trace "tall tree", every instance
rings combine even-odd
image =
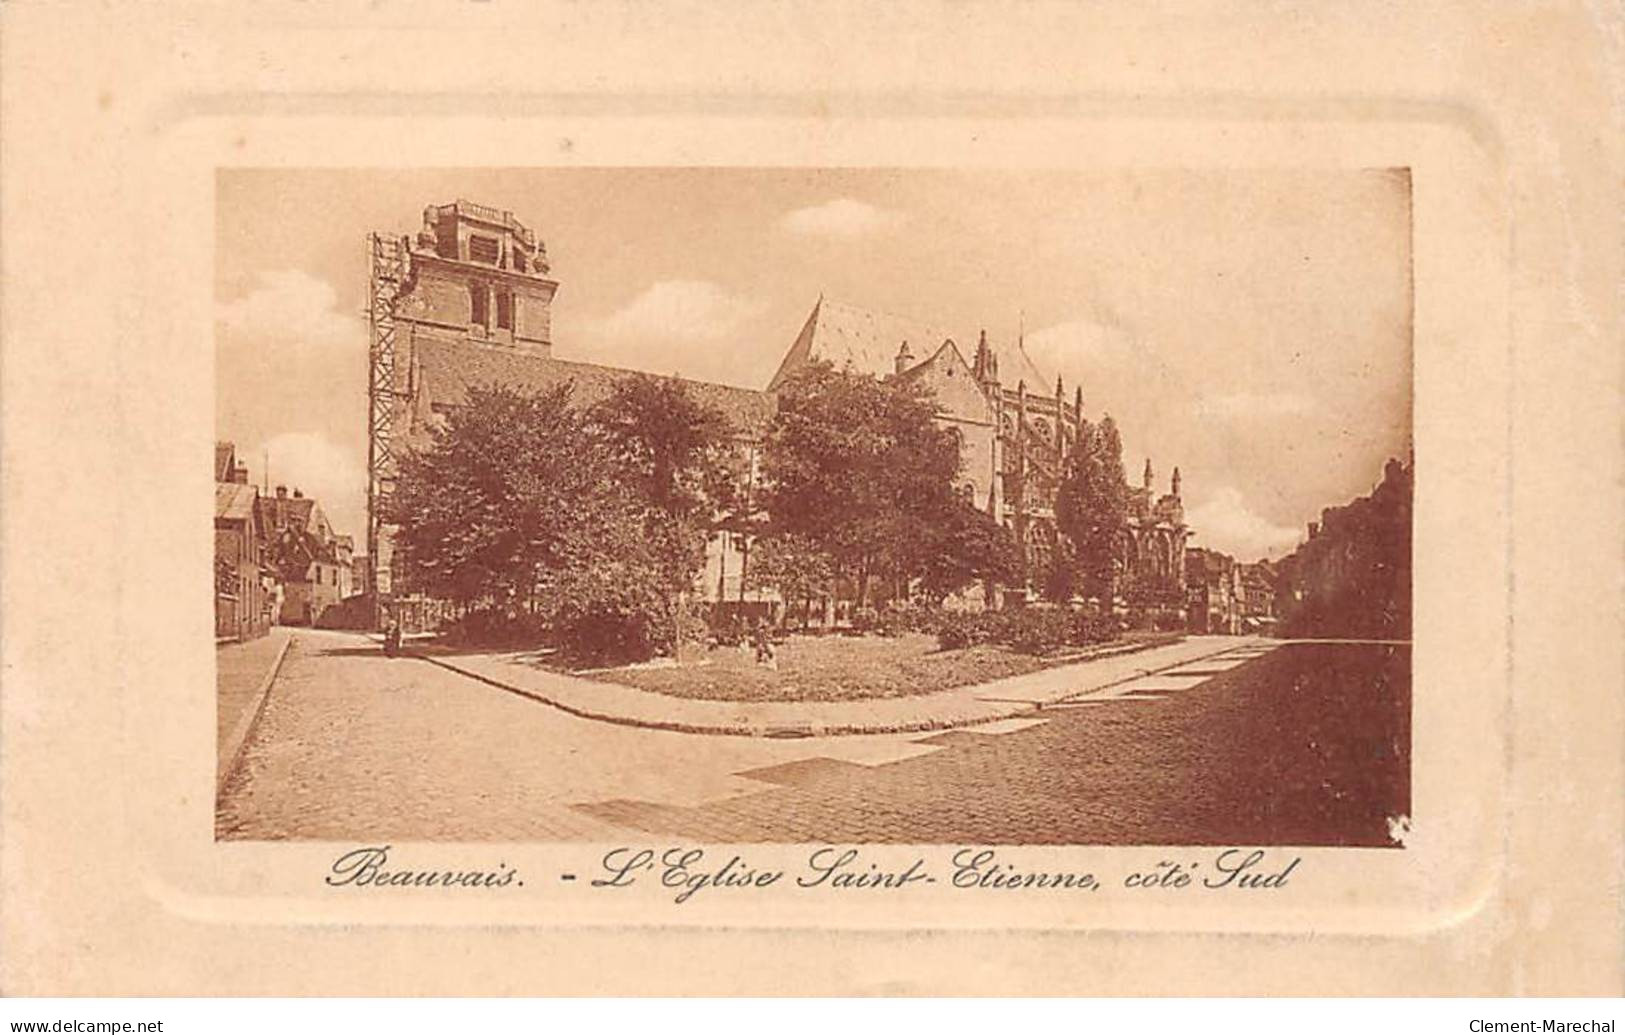
[[[583,501],[597,493],[605,472],[603,451],[581,436],[567,385],[531,395],[503,386],[470,388],[465,401],[432,428],[423,448],[402,451],[399,475],[389,502],[388,520],[397,527],[395,545],[408,587],[465,605],[487,603],[501,607],[533,607],[537,583],[544,572],[562,565],[573,519],[583,511]]]
[[[643,540],[640,545],[659,573],[656,590],[663,595],[672,625],[670,636],[675,642],[680,610],[705,562],[705,542],[736,505],[737,465],[733,462],[732,429],[723,413],[696,400],[680,381],[637,374],[618,380],[608,395],[589,410],[588,427],[609,453],[614,480],[625,489],[627,503],[641,507]]]
[[[1115,423],[1108,414],[1096,426],[1083,422],[1058,490],[1055,508],[1058,529],[1070,540],[1072,561],[1076,566],[1078,582],[1086,596],[1096,597],[1109,606],[1115,589],[1117,546],[1127,522],[1128,489],[1123,468],[1121,442]]]
[[[922,545],[924,554],[919,571],[921,588],[934,604],[940,605],[943,599],[976,583],[1015,583],[1022,571],[1021,553],[1012,535],[991,516],[963,501],[956,501],[940,524],[932,527]]]
[[[806,537],[829,556],[838,574],[855,582],[860,606],[867,601],[870,579],[877,574],[902,579],[918,571],[924,559],[922,530],[941,522],[957,502],[952,487],[960,467],[959,441],[953,433],[937,425],[931,396],[917,386],[835,370],[827,364],[811,364],[793,375],[779,393],[779,409],[767,435],[762,466],[768,486],[766,502],[776,531]]]
[[[714,498],[726,483],[716,477],[733,431],[723,413],[694,399],[681,381],[637,373],[617,380],[608,395],[591,408],[588,416],[591,427],[603,437],[616,464],[619,479],[642,496],[652,506],[677,519],[699,516],[707,521],[723,501]]]

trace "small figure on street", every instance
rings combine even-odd
[[[384,651],[387,656],[393,657],[399,655],[401,644],[401,631],[399,625],[395,620],[391,619],[387,623],[384,634]]]
[[[755,663],[777,670],[775,651],[770,635],[769,626],[765,619],[758,619],[754,626],[752,634],[752,641],[755,651]]]

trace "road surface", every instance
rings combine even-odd
[[[1309,643],[1247,650],[1026,718],[942,733],[779,740],[662,732],[580,719],[412,658],[385,658],[370,639],[352,634],[301,630],[217,810],[217,835],[226,839],[622,841],[658,837],[697,841],[893,843],[1389,845],[1391,823],[1409,812],[1409,646],[1401,644]]]

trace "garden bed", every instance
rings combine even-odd
[[[756,663],[752,651],[725,647],[712,649],[701,662],[672,667],[595,670],[591,677],[677,697],[737,701],[840,701],[917,696],[1081,661],[1098,652],[1149,647],[1179,639],[1165,634],[1145,638],[1129,637],[1083,651],[1074,649],[1049,656],[1028,655],[1001,646],[980,645],[953,650],[940,650],[935,635],[910,633],[892,637],[792,635],[777,646],[777,670]]]

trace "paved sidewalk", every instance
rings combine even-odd
[[[291,638],[293,630],[283,627],[275,627],[267,635],[217,648],[217,744],[223,743],[227,735],[238,723],[245,709],[253,705],[256,694],[282,649],[283,644]]]
[[[252,713],[262,705],[266,685],[293,636],[293,630],[283,627],[275,627],[265,635],[251,640],[217,647],[217,782],[222,781],[239,753],[252,721]]]
[[[733,702],[683,698],[562,674],[538,666],[527,652],[449,655],[421,654],[422,660],[582,717],[654,729],[693,733],[765,737],[823,736],[943,730],[1035,714],[1048,705],[1067,701],[1237,648],[1276,643],[1259,637],[1191,636],[1178,643],[1128,654],[1092,659],[980,684],[911,697],[831,702]]]

